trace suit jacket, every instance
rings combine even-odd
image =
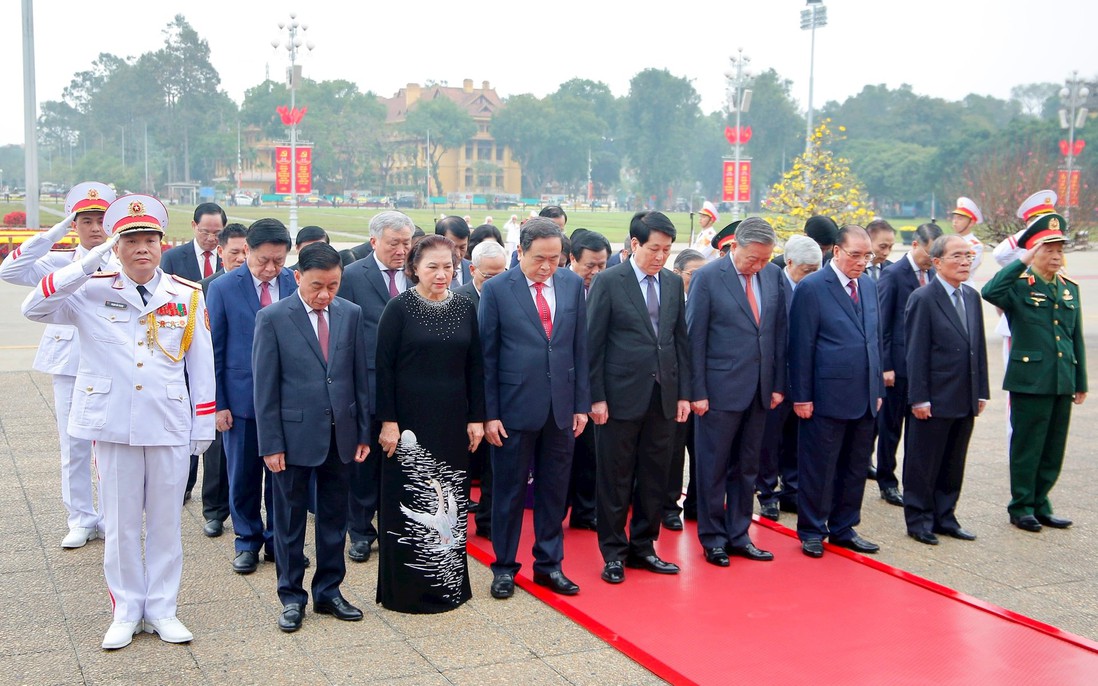
[[[345,268],[338,296],[358,305],[362,311],[369,381],[370,387],[376,394],[376,347],[378,323],[384,310],[390,299],[387,278],[380,268],[376,259],[369,255],[365,258],[358,260]],[[375,398],[371,397],[371,413],[376,409]]]
[[[356,261],[360,260],[371,254],[373,250],[371,243],[367,241],[351,248],[342,250],[339,252],[344,267],[348,266]]]
[[[884,274],[885,268],[895,263],[891,260],[886,259],[880,266],[880,272],[876,276],[874,280],[879,283],[881,278]],[[876,266],[871,264],[867,265],[866,272],[868,274],[873,278],[873,276],[870,272],[870,268]]]
[[[825,266],[801,280],[795,290],[790,313],[788,359],[793,403],[814,402],[814,413],[840,420],[858,419],[869,413],[876,417],[877,404],[884,396],[876,285],[872,278],[864,274],[857,280],[862,316],[858,316],[851,298],[832,266]]]
[[[557,269],[552,277],[556,300],[551,339],[547,338],[522,269],[512,269],[485,282],[482,292],[478,315],[484,366],[487,418],[502,420],[505,429],[532,431],[543,428],[551,408],[557,428],[571,428],[573,415],[590,411],[591,401],[588,359],[587,314],[582,278],[566,269]]]
[[[198,282],[203,279],[202,269],[204,265],[199,264],[195,251],[193,240],[165,251],[161,260],[161,268],[165,273],[178,275],[195,282]],[[212,255],[215,271],[222,269],[222,262],[215,249]]]
[[[905,310],[909,298],[919,286],[918,278],[906,256],[898,265],[882,271],[880,278],[877,282],[880,313],[881,333],[883,346],[882,367],[884,371],[894,371],[899,378],[907,378],[905,322]],[[928,284],[933,278],[935,273],[932,268],[928,274]]]
[[[462,286],[470,283],[471,281],[470,267],[471,261],[463,258],[460,265],[461,283]],[[454,284],[456,284],[457,279],[455,274]]]
[[[352,462],[358,444],[369,444],[369,396],[361,313],[357,305],[337,297],[328,305],[329,337],[329,360],[324,360],[317,336],[301,298],[293,293],[257,313],[253,365],[256,381],[254,389],[259,455],[284,452],[287,464],[306,467],[322,465],[328,455],[333,432],[338,453],[344,463]]]
[[[917,289],[908,300],[905,314],[907,345],[908,402],[912,404],[930,402],[933,417],[958,418],[978,414],[978,400],[990,398],[984,323],[980,296],[970,286],[962,285],[967,330],[963,327],[950,294],[936,278],[925,287]]]
[[[658,373],[660,381],[661,407],[666,418],[675,418],[678,400],[690,399],[690,362],[682,279],[666,268],[660,271],[659,288],[660,297],[658,338],[652,327],[643,295],[631,262],[627,261],[601,273],[592,283],[588,296],[588,331],[591,356],[591,384],[592,402],[608,402],[610,418],[632,420],[642,418],[648,410]]]
[[[475,307],[479,308],[480,299],[480,295],[471,280],[468,283],[454,290],[454,293],[464,295],[472,301]]]
[[[204,295],[208,295],[209,285],[215,280],[222,276],[226,273],[223,268],[220,268],[211,275],[200,280],[199,283],[202,289]]]
[[[761,310],[760,323],[756,322],[732,260],[724,256],[695,272],[686,306],[691,362],[692,400],[708,399],[711,410],[742,412],[749,407],[757,389],[768,409],[772,392],[786,393],[785,357],[787,318],[782,281],[787,281],[780,268],[768,263],[758,274],[759,292],[755,294]]]
[[[251,273],[245,264],[213,282],[209,286],[209,312],[215,362],[217,410],[230,410],[235,417],[254,419],[252,355],[256,316],[261,309]],[[297,285],[291,271],[283,267],[278,277],[280,301],[295,294]]]

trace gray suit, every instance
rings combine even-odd
[[[283,603],[305,603],[303,549],[311,476],[316,474],[316,567],[312,587],[313,602],[328,602],[340,597],[339,587],[345,575],[344,546],[347,516],[348,467],[359,444],[369,444],[369,390],[361,309],[356,305],[336,297],[327,308],[329,332],[328,359],[326,363],[304,303],[295,293],[258,312],[253,353],[254,395],[259,455],[285,453],[286,470],[273,473],[275,520],[274,548],[278,573],[278,593]]]
[[[761,314],[758,324],[732,259],[725,257],[707,265],[695,273],[686,309],[691,353],[692,400],[708,400],[709,411],[696,419],[698,495],[698,535],[703,548],[743,547],[751,542],[748,534],[766,414],[770,407],[772,392],[786,392],[785,342],[787,321],[782,270],[773,264],[766,265],[753,280],[752,289]]]

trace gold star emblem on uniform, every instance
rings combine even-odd
[[[1049,220],[1049,228],[1053,230],[1060,230],[1060,224],[1057,218],[1054,217]]]
[[[87,199],[96,199],[100,196],[96,189],[93,188],[88,190],[87,195]]]
[[[145,214],[145,209],[144,204],[139,201],[132,201],[129,206],[129,211],[131,216],[137,216]]]
[[[1049,204],[1049,205],[1053,204],[1053,200],[1051,196],[1046,196],[1044,200],[1045,204]]]

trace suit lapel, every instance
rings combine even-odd
[[[378,264],[376,259],[373,259],[365,265],[365,272],[366,280],[377,292],[382,299],[386,301],[390,299],[389,291],[387,281],[387,276],[383,274]]]
[[[636,278],[636,274],[631,264],[627,264],[627,268],[622,270],[623,286],[629,299],[633,304],[637,310],[643,321],[647,323],[646,329],[652,336],[656,341],[656,333],[652,326],[647,308],[644,294],[642,294],[640,284]]]
[[[830,271],[825,273],[825,279],[828,286],[828,290],[832,296],[837,302],[846,315],[855,323],[859,330],[864,330],[864,324],[862,320],[858,315],[854,308],[853,302],[847,289],[844,289],[838,276],[832,268],[828,267]],[[861,299],[862,293],[859,288],[859,298]]]
[[[259,312],[260,307],[258,295],[255,288],[252,276],[246,264],[235,270],[241,273],[237,276],[239,289],[244,302],[250,307],[253,315]]]
[[[339,338],[342,334],[342,329],[345,324],[344,319],[345,312],[343,307],[334,298],[327,308],[329,329],[329,351],[327,364],[329,371],[334,357],[334,349]]]
[[[512,292],[517,301],[519,309],[525,312],[531,322],[542,335],[545,336],[545,331],[538,313],[525,276],[521,269],[515,269],[511,277],[512,283]]]
[[[290,309],[290,318],[298,329],[301,334],[321,365],[326,366],[321,352],[317,335],[313,329],[311,321],[303,303],[299,297],[295,297],[291,300]],[[329,330],[329,343],[332,340],[330,323]]]
[[[759,325],[755,323],[755,318],[746,297],[746,293],[742,285],[739,280],[739,276],[731,260],[727,258],[722,258],[721,268],[724,284],[728,291],[752,324]],[[756,292],[757,303],[760,294]]]
[[[561,328],[557,324],[560,320],[559,315],[562,311],[563,306],[571,295],[568,284],[558,276],[560,270],[559,269],[554,274],[552,278],[555,291],[556,308],[556,312],[558,316],[554,318],[553,323],[551,340],[555,340]]]
[[[285,268],[280,273],[278,277],[279,287],[279,295],[280,299],[288,297],[296,292],[297,286],[293,271]]]
[[[140,305],[139,310],[143,314],[154,311],[169,302],[177,294],[176,285],[172,280],[170,275],[165,274],[161,274],[159,283],[156,289],[150,295],[149,300],[147,305]],[[126,292],[131,291],[139,306],[141,302],[140,294],[136,292],[136,287],[131,288],[126,288]]]
[[[968,335],[963,326],[952,300],[951,294],[946,291],[936,280],[927,284],[934,289],[934,297],[936,302],[943,313],[962,337],[967,341]],[[966,316],[968,308],[966,302]]]

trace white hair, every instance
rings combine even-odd
[[[784,248],[787,263],[791,262],[800,265],[810,265],[819,266],[822,261],[822,252],[815,240],[808,236],[802,234],[798,234],[790,237],[786,242]]]
[[[480,243],[473,249],[470,260],[473,265],[479,268],[484,259],[489,258],[500,257],[506,259],[507,255],[503,247],[494,241],[488,240]]]

